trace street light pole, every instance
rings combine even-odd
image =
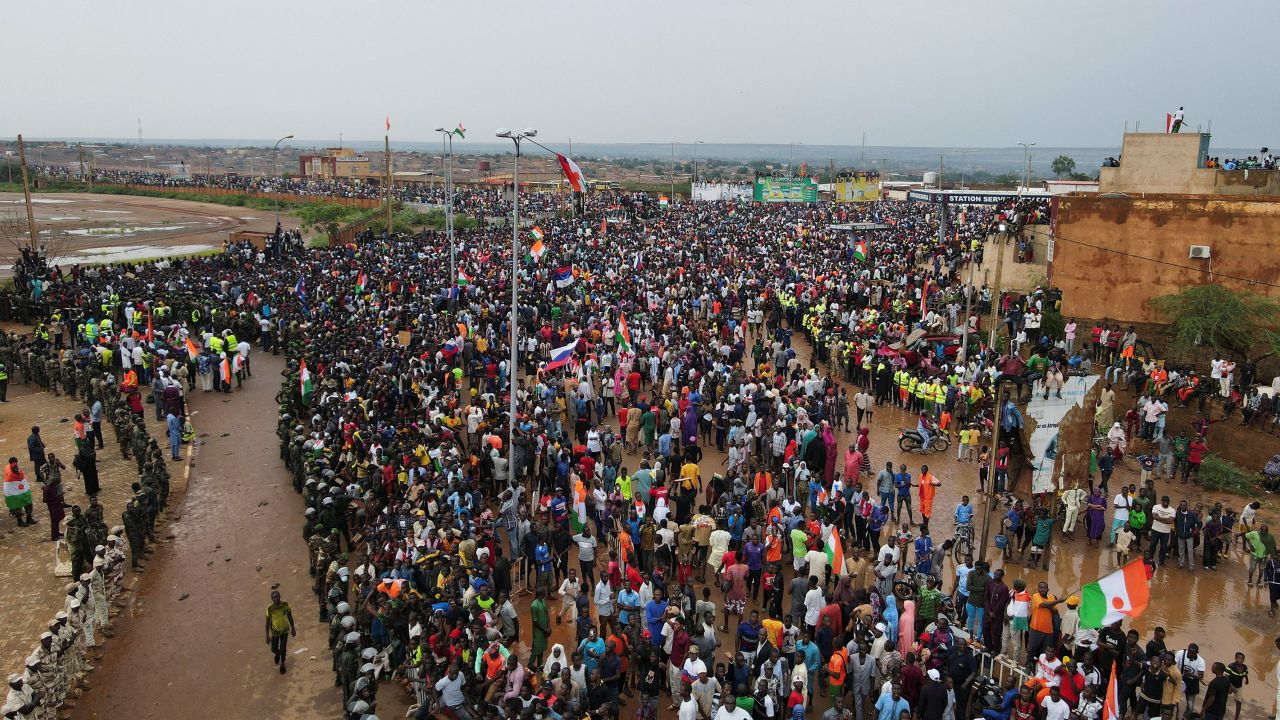
[[[515,148],[515,156],[513,170],[513,211],[511,275],[510,347],[509,370],[509,396],[508,477],[509,487],[514,487],[516,483],[516,458],[515,443],[517,411],[518,343],[519,232],[519,198],[518,175],[522,140],[535,137],[538,133],[535,129],[527,128],[523,131],[516,133],[506,129],[498,129],[496,136],[513,140]]]
[[[671,160],[670,164],[671,186],[671,202],[675,203],[675,181],[674,148],[676,143],[673,141],[671,144]]]
[[[1036,146],[1036,142],[1032,142],[1028,143],[1019,141],[1021,142],[1016,143],[1024,148],[1024,177],[1023,190],[1019,191],[1019,196],[1021,196],[1022,191],[1029,189],[1029,181],[1030,167],[1029,152],[1031,147]]]
[[[452,187],[452,131],[441,127],[435,130],[442,133],[442,143],[445,155],[445,210],[446,230],[449,246],[451,294],[456,287],[457,279],[453,218],[453,203],[454,197]]]
[[[289,134],[277,140],[273,146],[272,157],[272,169],[278,178],[280,174],[277,162],[277,154],[280,143],[288,139],[292,139],[295,135]],[[275,194],[273,192],[274,198],[275,222],[277,233],[280,227],[279,214],[279,192],[277,186]]]

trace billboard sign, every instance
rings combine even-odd
[[[838,180],[834,186],[834,200],[839,203],[852,202],[866,202],[879,200],[881,196],[881,185],[879,175],[871,175],[864,173],[857,173],[851,177]]]
[[[753,199],[759,202],[793,202],[812,203],[818,200],[818,185],[811,177],[793,178],[760,177],[755,180]]]
[[[1029,440],[1029,450],[1033,457],[1029,462],[1032,472],[1032,492],[1036,494],[1052,493],[1058,488],[1056,470],[1059,476],[1065,471],[1059,457],[1071,453],[1084,452],[1087,459],[1088,447],[1076,447],[1066,425],[1068,413],[1074,408],[1086,422],[1086,433],[1092,430],[1093,403],[1086,403],[1086,397],[1098,380],[1098,376],[1091,375],[1083,377],[1067,377],[1059,398],[1057,393],[1052,393],[1046,398],[1039,392],[1035,393],[1027,407],[1027,415],[1036,422]]]

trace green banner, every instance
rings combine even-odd
[[[753,200],[760,202],[795,202],[812,203],[818,200],[818,186],[812,177],[794,178],[777,178],[761,177],[756,179],[754,186]]]

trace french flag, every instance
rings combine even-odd
[[[575,279],[571,267],[562,267],[555,270],[555,283],[558,288],[564,288],[572,285]]]
[[[577,344],[576,340],[564,346],[552,350],[550,361],[544,367],[544,371],[550,371],[565,366],[571,362]]]

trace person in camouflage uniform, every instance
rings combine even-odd
[[[139,506],[138,501],[135,497],[128,502],[122,514],[122,519],[130,548],[131,561],[133,569],[140,569],[145,547],[145,522],[142,510]]]

